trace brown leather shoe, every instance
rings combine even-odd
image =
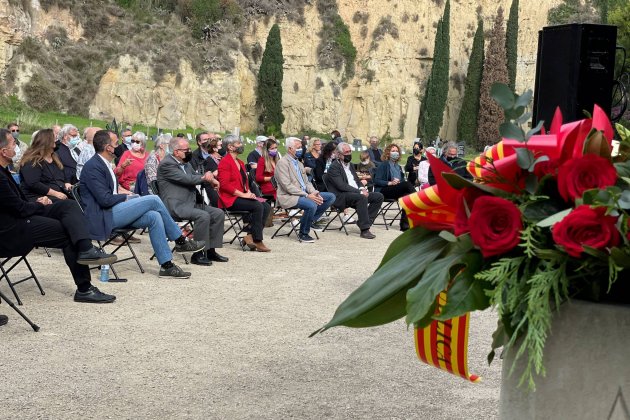
[[[256,242],[254,243],[256,251],[261,252],[269,252],[271,251],[262,241],[260,242]]]
[[[253,238],[251,234],[247,234],[243,239],[243,240],[247,247],[248,247],[252,250],[254,250],[257,248],[253,240]]]
[[[136,244],[141,243],[141,239],[134,236],[132,236],[128,238],[128,242],[132,244]]]

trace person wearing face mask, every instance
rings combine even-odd
[[[472,180],[472,176],[466,169],[467,162],[464,160],[458,157],[457,148],[457,144],[453,142],[447,142],[445,146],[443,147],[442,152],[440,159],[450,167],[459,175],[465,179]],[[428,174],[428,180],[430,185],[435,185],[436,183],[435,177],[430,167]]]
[[[436,152],[436,147],[426,147],[425,160],[421,161],[418,167],[418,181],[421,189],[427,188],[430,186],[428,176],[430,167],[430,163],[428,159],[427,155],[431,154],[431,155],[435,156]]]
[[[371,136],[369,139],[370,146],[367,150],[371,161],[375,163],[378,166],[381,162],[386,160],[382,159],[383,149],[379,148],[379,139],[375,136]]]
[[[228,135],[223,140],[227,153],[221,160],[218,166],[218,175],[220,183],[219,194],[220,198],[219,207],[234,211],[243,211],[249,213],[249,223],[244,230],[249,233],[243,238],[246,246],[259,252],[269,252],[270,250],[263,242],[263,226],[272,207],[265,201],[261,202],[249,188],[248,175],[243,161],[237,157],[245,151],[241,140],[236,135]]]
[[[373,187],[374,187],[372,178],[371,173],[375,170],[376,166],[370,159],[369,155],[367,151],[362,151],[360,154],[360,161],[357,165],[356,169],[358,177],[362,182],[367,187],[369,191],[373,191]]]
[[[157,170],[160,163],[170,152],[169,143],[172,138],[172,134],[160,134],[156,139],[154,146],[154,150],[152,151],[147,159],[144,167],[147,181],[149,185],[157,179]]]
[[[198,251],[191,256],[191,263],[204,266],[208,266],[215,262],[227,262],[228,258],[217,253],[216,249],[223,247],[223,231],[225,215],[220,209],[204,204],[201,188],[206,187],[213,189],[219,188],[219,183],[211,172],[199,173],[191,166],[192,152],[186,139],[174,138],[170,141],[171,154],[163,159],[158,168],[157,177],[159,193],[171,215],[182,220],[189,220],[193,222],[195,238],[205,242],[205,249]]]
[[[415,187],[409,182],[405,180],[405,175],[403,169],[399,164],[400,158],[400,147],[393,143],[387,146],[384,150],[382,156],[383,161],[377,168],[374,177],[375,190],[381,193],[386,199],[395,200],[415,192]],[[401,214],[400,229],[402,231],[409,229],[409,223],[404,209]]]
[[[76,174],[77,168],[77,161],[81,151],[79,147],[81,141],[78,130],[76,127],[70,124],[65,124],[61,129],[59,133],[59,140],[57,143],[58,148],[56,151],[63,166],[66,177],[71,180],[70,183],[75,184],[78,179]]]
[[[115,162],[118,163],[121,157],[124,152],[131,149],[132,141],[132,130],[128,127],[121,132],[121,143],[116,146],[115,153]]]
[[[417,141],[413,143],[413,154],[409,156],[405,165],[405,171],[407,174],[407,180],[414,186],[419,186],[418,178],[417,175],[420,162],[427,159],[423,156],[424,148],[421,142]]]
[[[146,145],[146,135],[140,131],[133,134],[131,142],[131,149],[126,151],[122,155],[114,172],[118,179],[119,185],[128,190],[133,192],[138,173],[143,170],[148,156],[145,149]]]
[[[257,161],[256,176],[256,181],[260,187],[261,192],[264,196],[273,197],[274,202],[276,199],[276,190],[270,181],[274,175],[276,165],[279,160],[278,149],[278,145],[276,141],[268,138],[262,150],[262,157]]]
[[[253,151],[248,154],[247,159],[247,167],[248,171],[257,169],[259,159],[263,156],[263,149],[268,138],[267,136],[256,136],[256,147]]]
[[[323,181],[323,175],[328,172],[329,167],[336,158],[336,149],[337,145],[333,142],[329,142],[324,145],[321,154],[316,160],[316,164],[313,178],[315,183],[315,187],[320,191],[326,191],[326,187]]]
[[[77,161],[77,178],[80,179],[80,174],[82,169],[85,164],[95,153],[93,145],[93,137],[95,133],[102,129],[99,127],[87,127],[84,131],[85,143]]]
[[[28,145],[20,140],[19,141],[20,128],[17,123],[9,123],[7,128],[11,134],[15,141],[15,155],[10,165],[9,166],[9,170],[13,172],[18,172],[20,165],[20,161],[22,157],[28,148]]]
[[[111,165],[115,157],[115,149],[118,139],[114,132],[101,130],[95,133],[93,143],[96,153],[84,166],[80,182],[80,195],[89,229],[91,239],[101,241],[109,239],[114,229],[132,227],[138,229],[148,228],[150,241],[160,267],[159,278],[189,278],[192,273],[184,271],[172,262],[172,254],[168,241],[175,241],[175,253],[193,253],[205,248],[205,242],[196,240],[188,240],[183,236],[179,227],[173,220],[161,199],[155,195],[138,196],[118,188],[118,183]]]
[[[209,142],[212,138],[212,134],[204,131],[197,134],[195,138],[197,145],[197,149],[192,152],[192,157],[190,162],[194,170],[198,172],[203,171],[204,163],[206,159],[210,156],[209,147]]]

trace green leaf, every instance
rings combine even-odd
[[[504,115],[506,120],[516,120],[520,118],[523,114],[525,110],[525,108],[520,106],[512,109],[510,109],[504,110]]]
[[[319,330],[314,332],[311,336],[335,326],[364,327],[380,325],[399,319],[405,315],[405,296],[408,289],[417,283],[427,267],[432,266],[434,261],[442,252],[447,245],[446,241],[439,237],[438,233],[419,228],[409,229],[392,242],[381,264],[374,274],[346,298],[344,302],[338,307],[332,319],[323,327]]]
[[[623,268],[630,268],[630,256],[622,249],[615,247],[610,250],[611,257],[616,265]]]
[[[625,161],[616,163],[614,163],[615,168],[617,171],[618,176],[623,177],[630,178],[630,159],[629,161]]]
[[[517,140],[521,142],[524,141],[524,135],[522,129],[510,122],[503,122],[499,127],[499,131],[500,135],[504,138]]]
[[[595,257],[603,261],[607,261],[608,259],[608,254],[602,251],[583,244],[582,246],[585,253]]]
[[[447,181],[449,185],[456,189],[460,190],[466,188],[475,188],[492,195],[502,197],[508,197],[509,193],[500,189],[488,186],[483,184],[475,183],[469,180],[463,178],[457,174],[451,173],[442,173],[442,177]]]
[[[534,222],[538,222],[546,218],[550,215],[558,213],[566,208],[566,204],[560,200],[546,199],[533,202],[527,204],[523,210],[523,214],[525,218]]]
[[[517,118],[515,122],[520,125],[525,123],[532,117],[532,113],[531,112],[527,112]]]
[[[525,170],[529,170],[533,167],[535,160],[534,154],[531,150],[524,148],[516,148],[515,151],[517,155],[517,163],[519,167]]]
[[[491,305],[489,299],[485,293],[485,289],[490,288],[490,283],[482,280],[475,279],[474,275],[481,269],[483,259],[481,255],[478,251],[472,251],[467,254],[463,260],[465,267],[455,278],[447,293],[447,300],[446,305],[442,308],[441,313],[433,318],[439,320],[447,320],[475,310],[482,310],[487,308]]]
[[[453,243],[457,242],[457,238],[453,233],[444,230],[439,233],[439,237],[440,237],[445,240]]]
[[[418,284],[407,292],[407,316],[406,320],[408,324],[415,324],[419,327],[425,327],[428,323],[420,325],[419,321],[429,319],[429,323],[431,318],[427,318],[432,305],[439,293],[445,290],[451,278],[449,274],[452,266],[456,264],[461,264],[463,260],[463,256],[471,249],[468,242],[465,246],[459,243],[449,245],[448,252],[445,256],[432,262],[426,270]]]
[[[497,327],[492,336],[491,352],[487,356],[489,366],[491,364],[495,356],[495,350],[503,346],[508,343],[509,337],[505,330],[504,325],[500,318],[499,318],[497,322]]]
[[[542,119],[535,127],[531,129],[526,133],[525,138],[528,139],[541,130],[543,126],[544,122]]]
[[[536,193],[538,186],[538,179],[536,175],[532,173],[530,173],[526,178],[525,183],[525,187],[526,191],[533,195]]]
[[[572,211],[573,210],[569,208],[569,209],[564,210],[554,214],[544,219],[537,223],[537,226],[542,227],[549,227],[560,221]]]
[[[523,93],[522,95],[518,96],[515,102],[514,107],[520,107],[518,106],[526,107],[528,106],[532,99],[533,95],[533,93],[531,89]]]
[[[618,201],[618,204],[621,209],[630,209],[630,190],[624,190],[621,194],[621,196]]]
[[[491,88],[490,92],[491,96],[504,110],[513,108],[515,103],[515,95],[507,85],[500,83],[494,83]]]

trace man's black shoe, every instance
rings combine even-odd
[[[207,252],[207,258],[212,261],[217,262],[228,262],[229,260],[229,258],[221,255],[219,254],[215,251],[216,252]]]
[[[0,326],[7,324],[8,320],[8,317],[5,315],[0,315]]]
[[[300,242],[307,243],[314,243],[315,241],[314,237],[313,239],[309,234],[299,234],[299,238]]]
[[[113,254],[106,254],[103,250],[93,247],[89,251],[80,252],[78,255],[77,263],[83,265],[109,265],[117,261],[117,256]]]
[[[205,245],[205,241],[187,240],[184,244],[175,246],[174,251],[178,253],[193,253],[204,249]]]
[[[375,239],[373,238],[377,237],[368,230],[363,230],[365,231],[361,231],[360,236],[361,238],[368,239]]]
[[[74,296],[74,302],[95,303],[110,303],[116,300],[116,296],[103,293],[95,286],[91,286],[86,292],[81,292],[77,290]]]
[[[197,265],[208,266],[212,265],[212,261],[206,257],[205,253],[202,251],[198,251],[191,256],[191,260],[190,262]]]

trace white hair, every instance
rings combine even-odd
[[[233,144],[239,141],[240,141],[240,137],[233,134],[229,134],[223,138],[223,145],[227,147],[227,145]]]
[[[171,153],[172,153],[177,149],[179,149],[179,143],[184,141],[187,145],[189,141],[185,138],[175,137],[171,137],[169,141],[169,145]]]
[[[73,130],[77,130],[78,131],[77,127],[71,124],[65,124],[60,130],[59,135],[59,139],[62,140],[69,132]]]
[[[159,150],[160,146],[163,144],[170,144],[171,139],[173,138],[171,134],[160,134],[156,139],[154,147],[154,150]]]
[[[147,137],[143,132],[137,131],[132,136],[132,138],[136,140],[140,140],[143,144],[146,144],[147,138]]]
[[[346,146],[349,148],[350,148],[350,146],[349,144],[344,142],[340,142],[337,146],[336,151],[339,153],[343,154]]]
[[[289,147],[294,148],[295,144],[295,141],[297,141],[301,143],[301,139],[291,136],[286,138],[285,139],[285,147],[288,151]]]

